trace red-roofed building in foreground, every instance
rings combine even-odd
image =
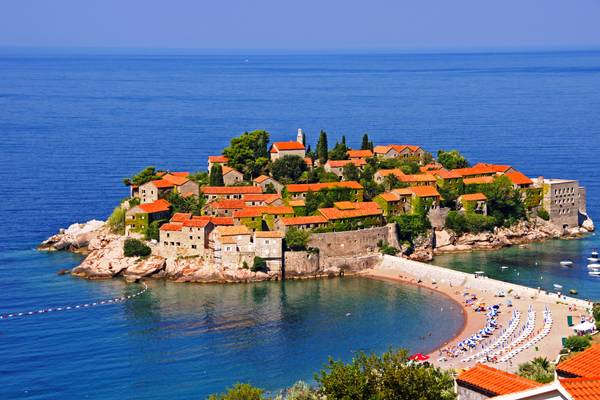
[[[473,367],[459,374],[456,379],[457,388],[457,392],[459,399],[485,399],[517,392],[542,386],[540,383],[482,364],[478,364]]]
[[[171,205],[166,199],[159,199],[151,203],[140,204],[131,208],[126,211],[125,222],[125,234],[128,236],[135,233],[142,235],[144,235],[150,224],[155,221],[166,220],[170,215]]]
[[[303,135],[301,129],[299,129],[296,141],[282,142],[275,142],[271,145],[270,152],[271,161],[274,161],[285,156],[298,156],[304,159],[306,155],[306,151],[305,146],[303,143]]]

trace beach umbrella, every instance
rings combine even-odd
[[[421,353],[417,353],[410,357],[409,356],[409,360],[414,361],[425,361],[429,359],[430,357]]]

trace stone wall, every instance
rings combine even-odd
[[[368,255],[349,257],[328,257],[322,258],[320,264],[321,268],[324,272],[333,271],[337,271],[346,273],[349,272],[357,272],[368,269],[374,268],[380,264],[382,256],[378,253]]]
[[[319,254],[317,253],[302,251],[287,251],[284,255],[284,277],[288,278],[316,276],[320,274],[320,269]]]
[[[376,244],[380,241],[389,242],[389,228],[386,226],[351,231],[322,233],[311,234],[308,246],[319,249],[320,257],[340,257],[361,255],[379,252]]]

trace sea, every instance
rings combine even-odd
[[[454,53],[450,54],[274,54],[189,55],[138,53],[19,52],[3,49],[0,56],[0,315],[95,302],[138,292],[140,285],[118,281],[87,281],[57,274],[58,269],[75,267],[82,259],[76,254],[37,252],[36,245],[59,229],[76,222],[106,218],[118,202],[129,194],[122,179],[149,165],[179,171],[206,170],[208,155],[218,154],[233,136],[255,129],[269,130],[272,140],[292,140],[301,127],[314,147],[320,129],[326,130],[331,144],[344,135],[351,146],[358,147],[365,132],[377,143],[415,143],[434,153],[439,149],[459,149],[470,161],[508,164],[533,177],[578,179],[587,189],[589,215],[600,223],[600,112],[600,51]],[[359,351],[379,353],[398,346],[425,353],[444,343],[462,327],[463,315],[446,297],[411,286],[354,278],[233,285],[210,285],[149,282],[147,293],[124,302],[0,320],[0,399],[201,399],[236,382],[248,382],[274,392],[301,379],[311,382],[329,358],[348,360]],[[434,263],[466,271],[482,270],[496,278],[551,290],[555,283],[577,291],[580,298],[600,300],[600,280],[587,274],[587,258],[600,244],[597,234],[579,240],[553,241],[498,251],[439,256]],[[573,259],[573,268],[562,268],[558,262]]]

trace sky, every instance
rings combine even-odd
[[[0,2],[0,47],[160,48],[165,49],[267,49],[309,50],[346,49],[369,50],[404,49],[413,50],[448,49],[547,48],[600,48],[600,0],[389,0],[101,0],[7,0]]]

